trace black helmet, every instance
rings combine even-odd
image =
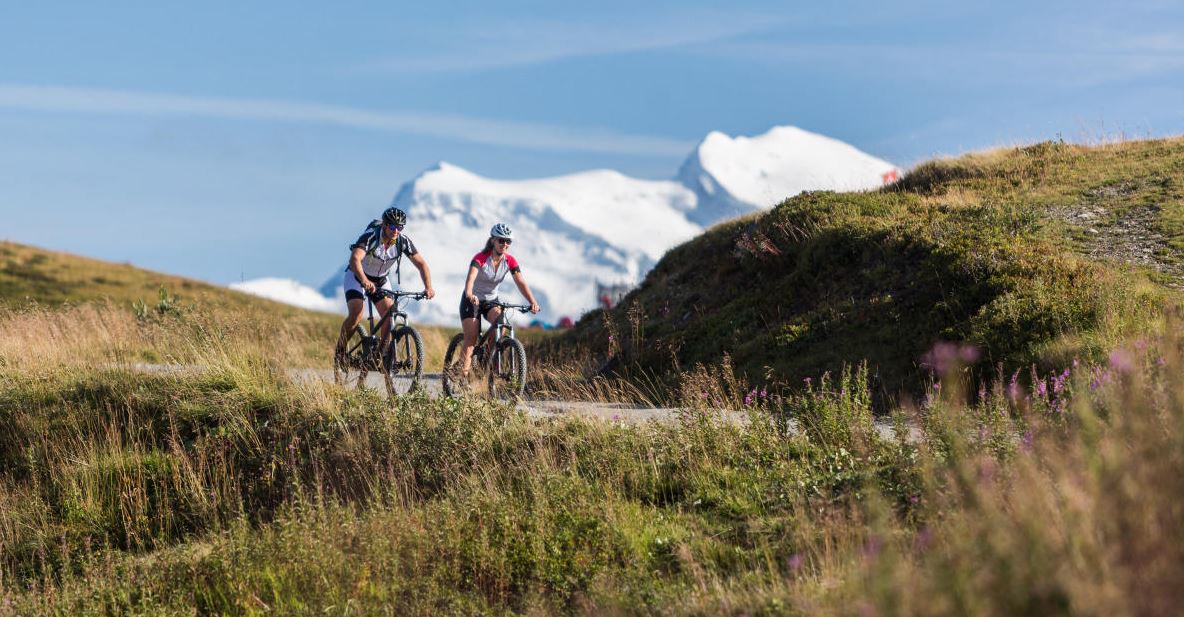
[[[406,214],[400,209],[396,207],[389,207],[383,212],[382,219],[383,223],[389,225],[406,225]]]

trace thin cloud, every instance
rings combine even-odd
[[[1147,39],[1137,45],[1085,48],[1059,46],[1037,49],[993,49],[988,47],[849,43],[794,44],[773,42],[743,42],[722,44],[713,48],[714,53],[751,61],[787,65],[840,67],[851,72],[902,78],[925,77],[948,81],[969,75],[982,84],[989,81],[1015,84],[1021,80],[1072,87],[1091,87],[1119,80],[1177,71],[1184,67],[1184,55],[1159,39]]]
[[[683,155],[693,147],[693,143],[661,137],[627,134],[614,131],[496,120],[457,115],[402,111],[377,112],[349,107],[277,100],[200,97],[118,90],[12,84],[0,84],[0,108],[34,111],[149,116],[183,116],[337,126],[365,130],[420,135],[480,144],[536,150],[593,152],[649,156]]]
[[[785,19],[748,15],[684,15],[657,22],[643,19],[617,23],[578,23],[538,20],[499,24],[484,23],[477,26],[454,26],[431,37],[431,43],[414,52],[389,55],[357,66],[350,72],[409,74],[484,70],[531,65],[572,58],[632,53],[693,46],[727,39],[767,29],[784,23]],[[431,50],[430,45],[446,45],[443,49]]]

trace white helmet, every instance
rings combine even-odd
[[[497,223],[491,228],[490,233],[492,237],[508,239],[512,239],[512,231],[510,227],[503,223]]]

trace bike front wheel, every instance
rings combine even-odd
[[[489,384],[490,397],[508,400],[519,398],[523,393],[525,388],[527,371],[525,350],[521,342],[513,338],[503,338],[497,344],[494,356],[490,359]]]
[[[412,393],[420,387],[423,375],[423,359],[424,355],[422,337],[412,326],[400,326],[392,333],[391,341],[384,359],[384,380],[389,395],[394,396]]]

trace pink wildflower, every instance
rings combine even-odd
[[[1117,350],[1110,354],[1109,359],[1110,367],[1121,373],[1130,373],[1133,369],[1133,363],[1129,355],[1123,351]]]

